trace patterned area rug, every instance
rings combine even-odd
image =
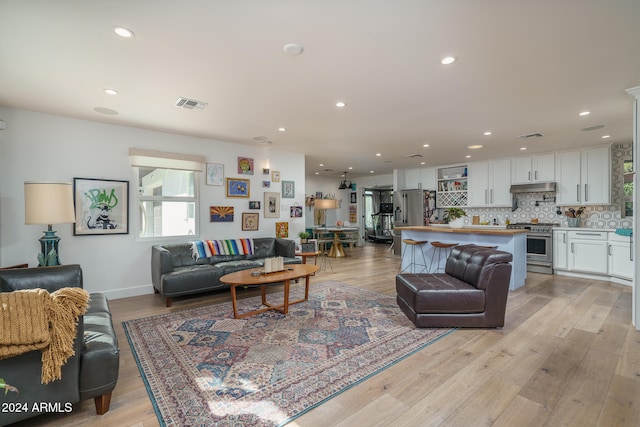
[[[395,296],[384,295],[333,281],[311,285],[309,301],[291,306],[287,316],[273,311],[242,319],[233,319],[231,302],[124,322],[125,331],[161,425],[172,426],[199,425],[280,426],[350,387],[357,384],[450,333],[451,329],[416,329],[396,305]],[[260,306],[260,296],[239,300],[238,306],[240,313]],[[302,284],[291,290],[291,300],[302,297]],[[277,302],[277,292],[268,297]]]

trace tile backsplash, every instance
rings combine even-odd
[[[530,222],[536,217],[541,223],[556,222],[563,226],[567,227],[567,218],[564,214],[564,207],[561,215],[556,214],[557,206],[554,202],[544,200],[545,195],[547,199],[555,197],[553,193],[531,193],[517,195],[518,199],[518,208],[513,212],[508,208],[465,208],[466,213],[465,224],[470,224],[472,216],[479,215],[481,221],[488,221],[492,223],[494,218],[503,226],[508,218],[512,223],[521,222]],[[611,229],[627,227],[631,227],[632,221],[630,217],[620,218],[620,208],[613,206],[587,206],[582,216],[581,226],[591,228],[604,228]],[[535,205],[538,200],[538,206]]]

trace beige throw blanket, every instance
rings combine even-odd
[[[82,288],[69,287],[60,289],[50,294],[46,290],[40,289],[24,290],[0,293],[0,359],[16,356],[34,350],[42,350],[42,366],[41,383],[46,384],[61,377],[61,368],[74,353],[73,344],[76,335],[78,318],[86,312],[89,300],[89,294]]]

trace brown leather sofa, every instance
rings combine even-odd
[[[41,384],[41,352],[37,350],[0,360],[0,376],[6,385],[14,387],[17,391],[0,388],[1,401],[9,410],[0,413],[0,427],[9,424],[47,412],[68,412],[73,409],[72,405],[86,399],[94,399],[97,414],[101,415],[108,411],[112,391],[117,383],[119,368],[119,350],[107,299],[103,294],[93,293],[90,297],[89,308],[78,324],[74,348],[75,354],[69,358],[63,367],[61,379],[45,384]],[[65,265],[56,267],[36,268],[10,269],[0,271],[0,292],[11,292],[17,290],[40,288],[53,292],[63,287],[83,287],[83,275],[79,265]]]
[[[483,328],[504,326],[505,313],[511,272],[512,254],[476,245],[462,245],[453,248],[447,260],[444,273],[426,274],[403,273],[396,276],[397,301],[399,306],[416,327],[474,327]]]

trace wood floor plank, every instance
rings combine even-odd
[[[383,394],[359,410],[355,412],[334,426],[338,427],[351,427],[356,426],[379,427],[385,427],[391,425],[394,417],[395,413],[407,411],[409,406],[388,394]]]
[[[640,331],[635,330],[629,327],[623,348],[622,354],[618,362],[618,365],[616,369],[617,374],[630,378],[640,378]]]
[[[631,291],[629,287],[593,280],[533,273],[528,273],[525,286],[509,293],[505,327],[491,330],[460,329],[422,350],[304,414],[290,423],[291,427],[322,427],[342,425],[387,425],[413,427],[432,425],[552,426],[559,425],[637,427],[640,416],[640,333],[631,326]],[[120,346],[120,377],[113,394],[110,412],[97,417],[92,400],[75,405],[73,413],[44,415],[19,423],[14,426],[101,426],[154,427],[159,425],[121,324],[125,320],[172,312],[229,301],[228,290],[176,298],[171,308],[165,307],[164,299],[157,295],[146,295],[109,301]],[[395,278],[400,259],[388,251],[388,244],[369,244],[349,252],[349,257],[330,260],[333,272],[328,267],[312,278],[311,285],[331,279],[389,295],[395,295]],[[594,419],[586,419],[578,409],[582,407],[571,399],[575,397],[589,407],[587,413]],[[240,290],[239,299],[257,295],[259,290]],[[611,375],[609,386],[605,387],[607,371]],[[497,394],[497,401],[491,401],[491,394]]]
[[[544,425],[548,416],[552,412],[549,408],[518,395],[514,398],[510,404],[499,416],[492,425],[492,427],[539,427]]]
[[[523,388],[519,395],[538,403],[550,407],[555,407],[558,401],[565,391],[568,383],[581,363],[583,357],[594,338],[594,334],[574,329],[570,332],[565,341],[560,344],[543,363],[541,367],[531,379]]]
[[[601,427],[620,426],[631,426],[639,424],[640,416],[640,404],[638,404],[638,396],[640,396],[640,378],[630,378],[618,375],[614,375],[611,382],[604,404],[596,425]]]
[[[590,350],[585,356],[582,362],[569,381],[552,414],[547,421],[551,425],[571,425],[580,426],[587,425],[598,418],[603,407],[616,365],[616,360],[612,358],[606,352]]]
[[[611,310],[612,306],[605,306],[594,304],[583,314],[575,325],[575,328],[594,333],[598,333],[609,314]]]
[[[450,416],[444,420],[444,424],[454,426],[491,426],[517,395],[520,388],[494,377],[489,380],[461,406]]]

